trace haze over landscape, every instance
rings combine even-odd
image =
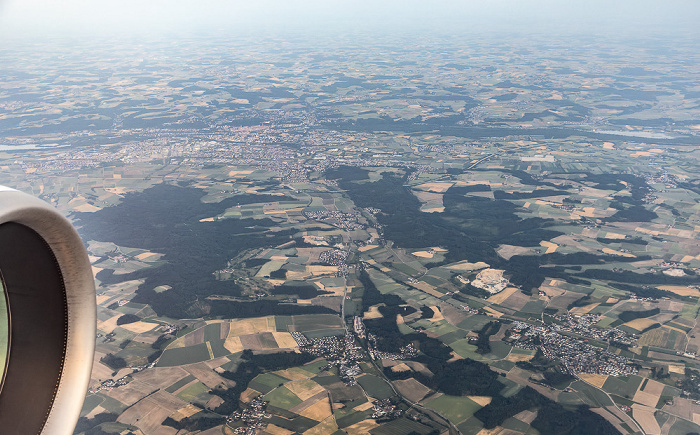
[[[700,335],[700,241],[700,66],[699,2],[410,1],[116,2],[0,1],[0,183],[49,201],[73,222],[85,243],[96,278],[98,313],[97,349],[92,379],[76,434],[587,434],[700,434]]]

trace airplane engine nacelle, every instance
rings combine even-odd
[[[4,434],[72,434],[79,416],[89,383],[95,346],[96,318],[95,287],[90,263],[82,241],[69,221],[48,204],[27,194],[0,186],[0,274],[4,291],[0,293],[0,431]]]

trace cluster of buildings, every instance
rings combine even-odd
[[[87,393],[95,394],[101,391],[110,391],[114,388],[121,386],[126,385],[130,380],[127,375],[123,377],[116,380],[112,379],[108,379],[102,382],[99,386],[89,389]]]
[[[266,411],[267,406],[269,402],[265,401],[260,396],[255,398],[248,404],[246,408],[237,410],[227,419],[227,422],[236,421],[240,421],[244,423],[244,425],[239,427],[234,430],[234,433],[245,435],[255,435],[260,428],[266,424],[261,421],[265,418],[270,418],[271,414]]]
[[[300,183],[307,182],[310,170],[303,165],[295,162],[271,161],[261,164],[261,169],[277,172],[280,176],[281,180],[286,183]]]
[[[649,184],[664,184],[666,188],[672,189],[677,188],[678,182],[677,177],[665,171],[661,171],[653,175],[647,175],[644,177],[646,182]]]
[[[102,342],[105,343],[109,343],[115,341],[114,337],[116,336],[116,333],[112,332],[105,335],[102,334],[98,332],[96,336],[96,338],[102,338]]]
[[[555,331],[561,332],[563,331],[575,333],[582,336],[610,343],[617,343],[629,346],[633,346],[637,340],[636,336],[616,328],[602,329],[593,326],[599,321],[601,316],[596,314],[587,314],[580,316],[576,316],[567,314],[554,317],[562,322],[559,324],[551,324],[550,328]]]
[[[353,214],[336,211],[315,211],[313,212],[304,212],[303,214],[309,219],[313,219],[325,222],[342,229],[349,230],[359,229],[364,227],[363,225],[357,222],[357,216]]]
[[[131,381],[130,375],[141,371],[149,368],[153,368],[156,364],[156,361],[138,366],[132,366],[128,367],[133,371],[128,375],[126,375],[116,380],[112,379],[108,379],[104,381],[98,386],[89,390],[89,394],[94,394],[100,391],[109,391],[120,386],[125,385]]]
[[[371,417],[376,420],[389,419],[400,417],[402,413],[390,399],[383,399],[373,402],[374,412]]]
[[[470,314],[478,314],[479,312],[479,310],[471,307],[467,305],[460,305],[461,309]],[[450,293],[446,293],[446,295],[452,294],[454,292],[448,292]]]
[[[580,339],[559,333],[549,325],[533,326],[520,322],[516,322],[507,334],[507,339],[513,345],[525,349],[540,350],[548,358],[560,361],[567,372],[573,375],[580,373],[605,374],[616,376],[638,373],[639,366],[628,358],[609,352],[604,349],[591,345]]]
[[[353,330],[359,339],[365,338],[366,334],[366,328],[362,319],[362,317],[356,316],[355,316],[353,320]]]
[[[387,352],[378,350],[376,344],[376,336],[370,333],[367,335],[368,343],[368,352],[373,360],[381,359],[400,360],[409,359],[417,356],[418,352],[411,343],[400,348],[398,352]]]
[[[349,255],[349,251],[340,250],[334,249],[324,251],[319,254],[319,261],[327,264],[339,266],[345,264],[345,261]]]
[[[356,344],[355,337],[352,333],[348,332],[343,336],[331,336],[315,338],[310,339],[298,332],[293,332],[292,335],[297,342],[301,351],[307,352],[312,355],[325,358],[328,362],[327,368],[334,367],[338,367],[339,377],[348,385],[353,385],[357,384],[356,377],[362,373],[359,362],[365,360],[366,357],[361,347]]]
[[[297,332],[292,332],[290,333],[300,348],[304,348],[308,347],[312,345],[312,341],[306,337],[303,333]]]

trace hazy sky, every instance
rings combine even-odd
[[[500,32],[529,30],[558,32],[563,31],[618,32],[646,34],[662,31],[693,31],[700,21],[700,1],[696,0],[480,0],[404,0],[400,1],[388,0],[323,0],[53,0],[0,0],[0,34],[4,36],[27,36],[44,37],[70,35],[135,35],[167,33],[184,35],[194,32],[259,32],[286,31],[320,33],[330,30],[345,32],[366,32],[423,31],[434,29],[444,31],[496,31]]]

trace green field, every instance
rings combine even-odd
[[[104,397],[99,395],[93,394],[88,394],[85,399],[83,405],[81,412],[81,416],[87,414],[91,411],[96,407],[102,404]]]
[[[205,342],[197,345],[182,348],[168,349],[165,351],[159,360],[157,365],[161,367],[169,367],[195,363],[209,360],[210,358],[209,352]]]
[[[369,409],[364,411],[354,412],[346,416],[335,419],[338,425],[341,429],[370,418],[374,411],[373,409]]]
[[[378,399],[383,399],[391,397],[395,395],[392,389],[383,379],[376,376],[367,374],[357,378],[358,382],[369,396]]]
[[[403,435],[411,433],[414,434],[426,435],[432,432],[435,429],[419,423],[415,421],[404,418],[398,418],[400,419],[393,420],[369,431],[371,435]]]
[[[472,416],[481,406],[472,400],[466,397],[460,397],[443,395],[425,403],[425,406],[438,412],[442,415],[446,417],[455,424],[459,424]]]
[[[302,400],[293,393],[286,387],[282,386],[277,388],[270,392],[265,395],[265,399],[269,401],[270,405],[273,406],[284,409],[288,409],[302,402]]]
[[[638,376],[630,376],[626,381],[624,377],[619,377],[609,376],[603,385],[603,388],[606,392],[630,399],[633,398],[638,388],[644,379]]]
[[[197,382],[185,388],[176,396],[187,402],[191,402],[200,395],[209,391],[209,387],[200,382]]]
[[[165,389],[166,391],[170,393],[174,393],[176,391],[194,380],[195,380],[195,377],[191,375],[188,375],[173,384]]]

